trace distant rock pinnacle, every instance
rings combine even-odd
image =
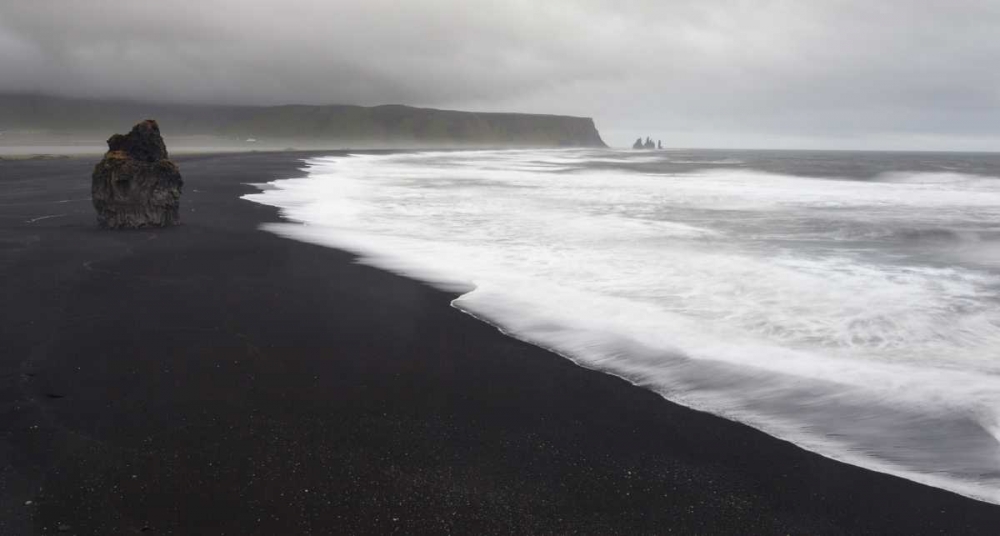
[[[636,141],[633,145],[633,149],[639,150],[646,149],[655,149],[657,148],[662,149],[662,144],[658,142],[654,143],[650,137],[647,137],[645,141],[640,137]]]

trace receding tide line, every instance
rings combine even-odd
[[[979,371],[835,357],[707,331],[703,322],[608,293],[598,295],[563,286],[549,271],[525,277],[536,261],[548,269],[563,258],[553,256],[542,241],[543,256],[522,257],[524,232],[550,233],[549,227],[511,222],[511,211],[474,212],[471,220],[462,219],[472,208],[469,199],[495,204],[508,186],[515,202],[529,202],[546,190],[525,189],[535,171],[515,171],[504,161],[500,175],[490,170],[487,195],[467,197],[469,182],[457,182],[476,172],[462,169],[450,178],[448,166],[413,170],[410,162],[369,160],[319,162],[308,178],[271,182],[273,188],[243,198],[280,208],[284,217],[301,223],[266,224],[261,228],[280,236],[343,250],[358,255],[358,262],[430,284],[459,295],[451,306],[499,329],[504,334],[552,351],[583,367],[614,375],[680,404],[752,426],[823,456],[1000,505],[1000,454],[992,403],[999,390],[995,380]],[[483,234],[489,241],[470,244],[467,221],[477,222],[494,213],[518,232],[495,244],[497,234]],[[555,222],[563,233],[590,233],[595,226],[559,215]],[[644,233],[647,227],[600,218],[598,233],[615,224],[615,237],[624,232]],[[425,207],[457,206],[462,212],[444,218],[439,212],[424,213]],[[771,278],[780,265],[762,264]],[[462,193],[460,204],[440,193]],[[463,241],[457,242],[446,233],[457,228]],[[578,193],[581,179],[573,177],[571,186]],[[559,182],[547,175],[542,182],[546,186]],[[683,264],[686,275],[700,265]],[[720,183],[709,184],[716,198]],[[945,281],[934,271],[934,285]],[[628,188],[616,177],[617,190]],[[472,257],[488,264],[469,264]],[[703,180],[686,187],[700,189]],[[497,262],[504,264],[500,271],[491,268]],[[588,246],[595,235],[586,234]]]
[[[842,434],[857,433],[855,417],[873,418],[868,406],[875,401],[859,399],[846,404],[839,391],[824,392],[824,382],[816,382],[791,388],[772,372],[750,374],[726,363],[687,358],[679,354],[665,355],[663,351],[603,333],[557,328],[549,319],[537,318],[528,321],[544,324],[544,329],[533,330],[523,325],[524,309],[502,314],[503,305],[492,307],[475,295],[482,290],[473,283],[407,262],[366,245],[364,240],[320,226],[279,223],[262,224],[260,229],[282,237],[341,250],[357,256],[357,262],[425,283],[444,291],[461,295],[451,301],[452,307],[494,327],[503,334],[552,352],[582,367],[619,377],[637,387],[654,391],[668,401],[744,424],[828,458],[949,491],[984,502],[1000,504],[1000,495],[991,489],[937,475],[906,470],[888,461],[867,456],[849,447],[801,433],[798,423],[804,417],[817,419],[812,424],[826,422],[826,426],[843,427]],[[997,440],[974,421],[956,421],[943,417],[929,420],[924,424],[943,440],[950,438],[972,438],[981,448],[994,449]],[[870,425],[869,434],[883,434],[921,415],[886,414]],[[734,382],[744,394],[723,407],[712,395],[731,397]],[[786,423],[759,415],[779,415],[790,411],[798,414],[792,422]],[[843,404],[835,419],[825,418],[833,404]],[[655,361],[656,375],[640,364],[643,360]],[[574,340],[574,349],[567,349],[566,340]],[[825,411],[816,411],[817,402]]]
[[[770,405],[805,408],[801,413],[809,413],[808,404],[824,397],[813,389],[823,389],[822,385],[804,386],[794,390],[783,387],[777,378],[761,382],[761,378],[752,379],[762,384],[750,388],[751,394],[743,402],[744,409],[720,408],[718,403],[685,391],[682,385],[687,383],[701,390],[713,390],[712,378],[726,378],[718,383],[730,383],[744,375],[741,371],[724,363],[706,363],[679,355],[667,355],[656,349],[643,347],[633,341],[602,341],[585,333],[572,334],[589,352],[575,352],[562,349],[557,342],[548,341],[546,336],[535,336],[510,329],[466,303],[473,291],[452,300],[451,305],[458,310],[492,326],[505,335],[554,353],[584,368],[615,376],[637,387],[653,391],[668,401],[753,427],[777,438],[789,441],[806,450],[840,462],[895,476],[985,502],[1000,504],[998,497],[979,487],[957,484],[950,479],[900,469],[893,464],[831,448],[831,444],[797,433],[796,427],[784,427],[778,422],[758,417],[750,408],[763,409],[767,404],[753,404],[751,395],[785,389],[779,400],[769,400]],[[655,355],[659,369],[670,368],[674,376],[670,386],[665,386],[649,379],[641,367],[634,367],[609,365],[607,356],[622,353],[622,347],[633,357],[645,353]],[[945,435],[957,433],[966,437],[977,437],[984,448],[992,448],[997,439],[994,434],[981,434],[984,430],[978,423],[970,420],[958,421],[942,420],[936,423],[928,422],[929,426],[940,426]],[[877,433],[893,428],[893,416],[887,416],[872,430]],[[845,424],[850,424],[849,414],[858,412],[862,403],[845,405],[841,414],[846,417]],[[826,401],[827,405],[838,403],[831,398]]]
[[[50,215],[42,216],[30,219],[25,221],[25,223],[34,223],[38,221],[66,216],[66,214],[58,214],[54,215]]]

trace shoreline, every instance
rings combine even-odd
[[[91,162],[78,159],[1,161],[0,262],[8,301],[0,334],[11,350],[0,362],[7,431],[0,442],[5,489],[0,506],[0,533],[54,533],[64,523],[80,534],[125,532],[346,533],[538,533],[542,532],[637,533],[991,534],[1000,523],[1000,507],[820,456],[749,427],[669,402],[658,394],[514,338],[450,304],[455,294],[358,263],[350,253],[282,238],[257,230],[261,223],[283,223],[276,209],[238,199],[256,184],[297,175],[301,157],[340,151],[184,155],[175,158],[185,178],[182,227],[114,233],[96,230],[88,195]]]

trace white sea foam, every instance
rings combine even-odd
[[[553,349],[582,365],[618,375],[676,401],[747,423],[831,457],[1000,504],[1000,289],[999,254],[970,255],[970,251],[999,251],[991,242],[1000,213],[1000,181],[969,175],[894,175],[866,181],[806,178],[727,168],[687,173],[644,173],[607,165],[641,158],[611,151],[474,151],[351,156],[310,160],[306,178],[277,181],[248,199],[282,208],[283,216],[298,223],[265,226],[280,235],[357,252],[363,261],[462,293],[454,306],[496,325],[513,336]]]

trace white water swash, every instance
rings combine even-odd
[[[278,207],[293,224],[268,224],[265,228],[282,236],[353,251],[367,263],[463,292],[453,305],[501,328],[508,334],[558,352],[581,365],[618,375],[676,402],[743,422],[826,456],[1000,504],[1000,179],[952,172],[895,172],[864,180],[806,177],[757,171],[739,165],[739,159],[705,160],[700,167],[669,153],[555,150],[434,152],[326,157],[308,160],[305,178],[276,181],[246,199]]]

